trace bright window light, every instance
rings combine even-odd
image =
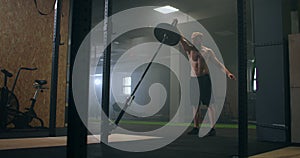
[[[160,8],[155,8],[154,10],[164,14],[167,14],[178,11],[180,10],[171,6],[167,5],[168,6],[158,7]]]
[[[130,95],[131,93],[131,77],[124,77],[123,80],[123,93],[126,95]]]
[[[131,86],[131,77],[124,77],[123,80],[123,85],[126,86]]]
[[[102,80],[100,79],[95,79],[94,81],[95,85],[101,85],[102,84]]]
[[[126,95],[130,95],[131,93],[131,87],[123,87],[123,93]]]
[[[102,77],[104,75],[100,74],[96,74],[93,76],[98,77]]]

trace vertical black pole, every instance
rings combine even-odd
[[[70,66],[69,80],[68,113],[68,125],[67,148],[67,158],[87,158],[87,130],[78,113],[75,104],[73,96],[72,85],[72,77],[74,64],[76,55],[79,48],[82,42],[91,29],[92,4],[92,0],[70,0],[69,33],[69,41],[68,46]],[[90,51],[89,49],[85,51]],[[83,104],[79,106],[84,106]],[[86,109],[87,114],[88,109]],[[88,118],[83,118],[86,119]]]
[[[283,57],[284,59],[283,63],[285,80],[285,84],[284,88],[285,94],[285,112],[284,116],[286,129],[285,135],[286,139],[286,145],[290,145],[292,140],[291,135],[292,128],[291,119],[291,99],[290,101],[291,96],[290,91],[291,91],[290,86],[290,69],[289,48],[289,35],[291,34],[300,33],[296,31],[300,29],[296,28],[295,29],[295,25],[293,22],[293,14],[297,13],[299,14],[297,10],[297,1],[300,2],[299,0],[293,0],[289,1],[283,1],[282,4],[283,13],[282,15],[283,35],[283,41],[284,53]]]
[[[61,16],[61,12],[62,0],[56,0],[56,7],[54,15],[54,26],[53,39],[52,58],[52,63],[51,82],[50,102],[50,111],[49,130],[49,135],[51,136],[55,136],[56,134],[56,117],[57,97],[57,91],[58,71],[58,61],[59,55],[60,35],[60,28]]]
[[[112,24],[110,18],[110,17],[112,13],[112,4],[111,0],[105,0],[104,3],[105,8],[104,9],[104,30],[103,36],[104,34],[104,40],[103,38],[104,43],[107,47],[105,49],[103,58],[103,80],[102,99],[102,108],[103,112],[101,116],[101,121],[102,119],[101,126],[101,142],[108,142],[108,136],[109,132],[107,126],[108,128],[109,123],[107,118],[109,117],[109,113],[110,93],[110,80],[111,52],[111,46],[110,42],[111,40]],[[103,113],[107,116],[108,117],[104,117]]]
[[[247,36],[246,31],[247,33],[246,22],[246,0],[238,0],[237,2],[238,16],[238,102],[239,124],[239,128],[238,132],[239,136],[239,147],[238,151],[239,155],[240,158],[244,158],[248,157],[248,119],[247,106],[248,108],[247,101],[247,68],[247,49],[246,44]]]

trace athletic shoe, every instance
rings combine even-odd
[[[195,127],[194,128],[186,134],[191,135],[197,135],[199,131],[199,128]]]
[[[213,128],[212,128],[205,137],[208,136],[216,136],[216,130]]]

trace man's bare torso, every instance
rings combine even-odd
[[[209,74],[209,70],[207,65],[205,61],[208,61],[208,56],[209,58],[210,52],[211,50],[209,48],[202,46],[201,51],[201,53],[200,53],[196,50],[190,50],[188,57],[189,57],[189,61],[191,65],[191,76],[193,77],[197,77]]]

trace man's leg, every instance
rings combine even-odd
[[[194,122],[194,127],[199,128],[199,126],[201,118],[201,113],[200,106],[194,106],[193,108]]]
[[[215,125],[216,121],[215,118],[216,120],[215,115],[215,107],[214,109],[213,104],[210,105],[210,107],[209,105],[207,110],[209,118],[210,124],[211,129],[207,135],[208,136],[215,136],[216,134]]]
[[[208,112],[208,114],[210,122],[210,127],[213,128],[215,127],[215,107],[214,109],[213,105],[210,105],[207,110]]]
[[[210,123],[210,127],[211,129],[207,135],[208,136],[215,136],[216,134],[216,132],[214,128],[215,126],[216,119],[215,114],[215,110],[213,102],[214,102],[214,97],[213,97],[211,81],[209,76],[205,76],[203,79],[201,83],[202,89],[203,90],[201,95],[203,96],[202,100],[205,105],[207,105],[207,111]]]
[[[194,119],[193,123],[194,121],[193,125],[194,123],[193,129],[189,132],[187,133],[190,135],[194,135],[198,134],[199,130],[199,126],[200,122],[201,119],[199,118],[201,117],[200,106],[193,106],[193,114],[194,118],[193,121]]]

